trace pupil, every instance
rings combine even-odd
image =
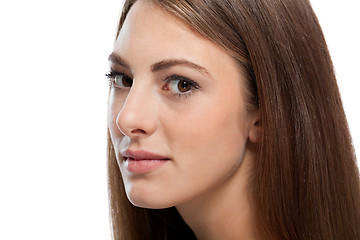
[[[186,92],[190,90],[191,90],[191,86],[188,82],[181,80],[183,81],[179,81],[178,86],[179,90],[182,92]]]

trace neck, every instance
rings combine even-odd
[[[251,240],[259,239],[256,232],[253,207],[251,204],[251,194],[249,191],[249,184],[253,160],[252,153],[247,153],[244,158],[238,170],[225,184],[219,185],[217,189],[205,194],[198,198],[177,207],[180,214],[193,231],[199,240],[225,239],[242,239]]]

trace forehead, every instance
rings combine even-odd
[[[222,71],[228,68],[234,67],[239,68],[237,62],[221,48],[195,31],[190,27],[173,15],[167,12],[158,6],[147,1],[139,0],[132,7],[129,12],[119,33],[113,52],[119,55],[128,62],[133,71],[137,71],[141,67],[146,67],[158,62],[168,59],[183,59],[195,63],[215,73],[211,74],[216,78],[216,71]]]
[[[118,49],[131,49],[135,46],[138,50],[140,48],[149,50],[153,49],[159,54],[163,53],[162,49],[166,49],[169,54],[173,53],[176,49],[178,54],[180,52],[185,52],[190,49],[192,44],[198,44],[198,47],[206,45],[206,40],[181,21],[171,14],[166,12],[158,6],[147,1],[140,0],[135,3],[130,10],[119,33],[115,47]]]

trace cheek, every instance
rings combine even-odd
[[[173,131],[174,135],[172,139],[169,143],[171,146],[171,151],[174,157],[174,161],[176,168],[167,179],[168,186],[161,188],[166,190],[170,200],[171,198],[174,204],[182,204],[202,196],[210,196],[228,183],[230,179],[238,173],[245,154],[247,139],[235,117],[231,120],[224,115],[223,118],[215,118],[213,114],[211,119],[205,122],[201,121],[191,122],[190,126],[180,121],[184,119],[178,119],[178,126],[177,131]]]
[[[248,129],[247,128],[247,117],[245,107],[238,92],[227,91],[225,94],[219,94],[211,99],[199,100],[194,104],[190,104],[181,111],[172,112],[166,115],[166,119],[163,123],[169,144],[173,145],[172,150],[182,149],[182,152],[188,152],[189,150],[203,152],[208,152],[214,149],[224,151],[234,150],[231,148],[241,148],[246,142]]]
[[[209,172],[213,172],[222,167],[224,171],[232,171],[238,167],[244,153],[247,140],[246,118],[245,109],[238,93],[234,92],[229,98],[224,98],[224,96],[220,96],[212,101],[206,101],[202,104],[199,100],[196,105],[191,105],[181,114],[174,114],[174,119],[167,119],[166,124],[167,141],[171,147],[171,151],[182,159],[182,164],[184,168],[201,171],[201,175],[205,175]]]

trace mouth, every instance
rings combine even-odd
[[[158,168],[164,164],[170,161],[170,158],[161,155],[148,152],[144,151],[135,151],[127,150],[121,153],[121,154],[123,158],[123,163],[126,169],[130,172],[136,174],[142,174],[150,172]]]

